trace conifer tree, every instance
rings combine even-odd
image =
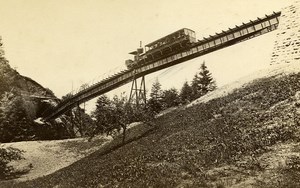
[[[216,85],[215,81],[212,76],[204,62],[203,62],[200,67],[200,72],[195,74],[195,75],[192,82],[193,95],[193,99],[195,99],[204,95],[210,91],[216,89]]]
[[[156,80],[153,84],[151,90],[150,97],[156,100],[160,100],[162,96],[162,92],[161,85],[158,80],[157,78]]]
[[[183,85],[181,89],[179,97],[180,97],[180,100],[182,104],[186,104],[190,102],[191,102],[191,101],[193,98],[193,90],[191,86],[189,85],[187,81],[183,84]]]
[[[157,113],[159,113],[162,109],[162,92],[161,85],[157,79],[156,82],[154,82],[151,89],[150,98],[147,103],[148,103],[148,106],[152,112]]]
[[[114,119],[114,115],[113,110],[114,112],[114,107],[112,106],[112,102],[106,95],[102,95],[97,99],[96,106],[96,107],[95,111],[92,112],[92,117],[96,119],[96,129],[95,129],[93,134],[103,133],[111,126],[112,122]]]

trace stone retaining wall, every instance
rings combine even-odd
[[[286,7],[282,9],[281,13],[280,20],[275,43],[274,48],[271,59],[271,64],[277,64],[286,63],[299,62],[300,64],[300,0],[296,0],[291,6]]]

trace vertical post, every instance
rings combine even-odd
[[[71,120],[71,126],[73,130],[74,128],[74,120],[73,116],[72,109],[70,109],[70,114],[71,118],[70,116]],[[68,132],[70,131],[68,130],[67,130]]]
[[[82,118],[83,120],[81,112],[80,105],[81,104],[77,103],[78,107],[79,119],[79,125],[78,129],[75,133],[75,137],[76,135],[79,130],[80,129],[81,129],[83,123]]]
[[[129,100],[129,104],[131,102],[134,94],[133,95],[134,89],[134,85],[135,77],[132,82],[131,91],[130,90]]]
[[[135,102],[136,106],[139,107],[143,104],[146,104],[146,91],[145,82],[145,78],[143,75],[140,82],[140,84],[139,84],[138,83],[138,79],[134,77],[132,83],[129,99],[129,103]],[[138,84],[139,85],[139,86],[138,88]]]
[[[141,79],[140,87],[139,92],[139,97],[145,105],[146,103],[146,92],[145,81],[145,77],[144,75]]]
[[[136,105],[139,106],[139,94],[137,84],[137,79],[134,80],[135,84],[135,95],[136,101]]]

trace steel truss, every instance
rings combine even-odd
[[[142,76],[140,80],[140,83],[138,83],[138,79],[140,78],[133,77],[131,89],[129,99],[129,103],[135,104],[137,107],[141,107],[141,106],[146,104],[146,91],[145,80],[145,76]]]

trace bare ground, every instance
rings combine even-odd
[[[50,174],[73,163],[94,152],[107,143],[113,138],[110,137],[99,136],[95,138],[90,142],[85,138],[81,138],[61,140],[45,141],[33,141],[21,142],[9,143],[1,144],[2,147],[12,147],[17,148],[24,151],[23,155],[25,159],[18,161],[14,161],[10,163],[16,170],[23,171],[29,171],[29,172],[16,179],[16,181],[25,181],[34,179],[43,176]]]

